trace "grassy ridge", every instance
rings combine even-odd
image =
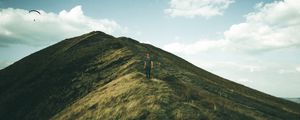
[[[171,119],[246,119],[283,119],[296,120],[300,118],[300,105],[262,93],[230,81],[197,67],[174,55],[148,44],[143,44],[129,38],[124,37],[116,38],[101,32],[92,32],[84,35],[66,40],[35,53],[27,57],[0,71],[0,117],[7,120],[22,119],[123,119],[162,119],[166,120]],[[146,80],[143,72],[143,63],[145,52],[150,52],[154,61],[153,79]]]

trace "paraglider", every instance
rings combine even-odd
[[[34,12],[39,13],[37,14],[41,14],[39,11],[35,10],[30,10],[29,13]]]
[[[42,14],[37,10],[29,10],[29,13],[34,13],[32,12],[37,13],[40,15]],[[35,22],[35,19],[34,20]]]

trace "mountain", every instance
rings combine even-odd
[[[283,98],[285,99],[296,103],[300,104],[300,98]]]
[[[300,120],[300,105],[289,101],[266,94],[233,82],[213,74],[203,69],[199,68],[179,57],[148,44],[141,43],[130,38],[122,37],[117,38],[99,31],[95,31],[80,36],[64,40],[30,55],[20,60],[0,71],[0,118],[4,120],[40,120],[49,119],[54,120],[93,119],[106,120],[131,119],[184,120],[204,120],[208,119],[217,120],[233,120],[238,119],[242,120],[263,119],[277,120],[281,119],[290,120]],[[143,60],[146,52],[149,52],[154,61],[153,78],[149,80],[145,78],[143,67]]]

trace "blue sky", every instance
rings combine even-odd
[[[183,58],[200,67],[231,80],[258,90],[280,97],[300,97],[300,61],[300,36],[296,34],[299,33],[300,17],[300,4],[295,0],[224,0],[66,0],[62,2],[58,0],[45,0],[41,1],[29,0],[25,2],[20,0],[0,0],[0,69],[30,54],[66,38],[77,36],[95,30],[100,30],[118,37],[125,36],[133,38],[142,42],[150,43],[156,46],[173,53]],[[41,11],[42,15],[28,14],[27,11],[31,9],[36,9]],[[32,19],[36,19],[35,23]]]

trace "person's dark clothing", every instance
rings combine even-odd
[[[150,58],[146,58],[145,63],[146,61],[146,69],[145,67],[146,73],[146,78],[149,79],[150,79],[151,75],[151,64],[152,60]]]
[[[146,78],[149,79],[150,79],[151,75],[150,77],[151,73],[151,68],[146,68]]]

